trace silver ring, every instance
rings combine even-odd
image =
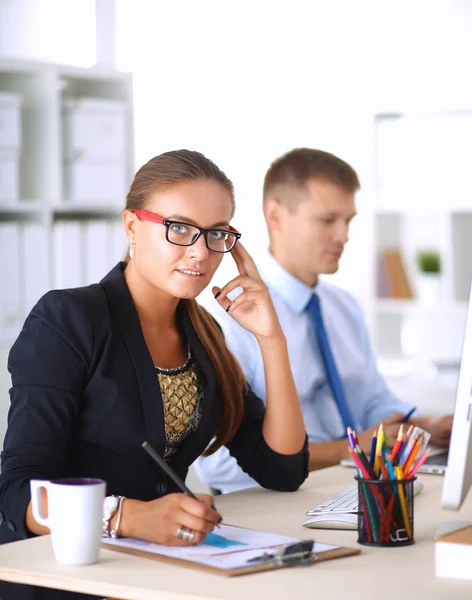
[[[190,543],[193,543],[195,536],[195,531],[190,529],[188,531],[187,541]]]
[[[191,544],[194,540],[195,536],[195,531],[188,528],[184,526],[180,526],[178,529],[177,534],[177,538],[185,542],[190,542]]]

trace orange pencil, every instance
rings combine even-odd
[[[408,477],[408,474],[411,467],[419,451],[422,446],[423,439],[423,435],[420,435],[407,460],[403,468],[403,472],[405,477]]]
[[[403,469],[419,437],[420,433],[418,432],[414,432],[409,439],[408,442],[404,442],[404,446],[400,457],[399,458],[399,462]]]
[[[387,473],[387,477],[385,477],[386,466],[382,453],[377,454],[378,470],[378,479],[382,478],[383,479],[387,478],[388,480],[388,470]]]

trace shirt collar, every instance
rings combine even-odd
[[[287,271],[278,263],[268,249],[257,266],[263,280],[270,288],[274,289],[277,293],[295,313],[302,313],[305,309],[313,294],[319,292],[322,286],[322,282],[318,279],[317,284],[313,287],[309,287]]]

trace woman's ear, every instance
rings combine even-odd
[[[134,238],[136,231],[136,221],[137,217],[131,211],[126,209],[122,214],[122,218],[127,239],[129,240]]]

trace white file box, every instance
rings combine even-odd
[[[18,149],[21,145],[21,96],[13,93],[0,92],[0,149]]]
[[[124,165],[118,164],[96,163],[92,163],[84,161],[76,161],[66,165],[66,179],[67,201],[77,204],[112,205],[119,207],[124,207],[127,192],[126,183],[126,171]]]
[[[125,106],[123,102],[106,99],[88,98],[79,98],[75,99],[67,99],[64,104],[64,153],[67,161],[83,160],[88,161],[124,161],[126,154],[126,133]]]

